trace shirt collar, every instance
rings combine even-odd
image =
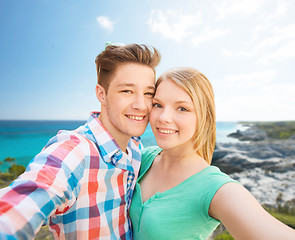
[[[129,141],[127,150],[129,155],[122,151],[117,143],[106,129],[98,118],[100,112],[92,112],[87,122],[90,131],[91,131],[95,141],[95,143],[103,159],[107,163],[112,163],[113,165],[127,170],[131,167],[132,169],[132,151],[131,149],[135,147],[135,143],[131,140]],[[132,139],[139,143],[140,137],[133,137]]]

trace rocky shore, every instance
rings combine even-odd
[[[252,193],[260,203],[267,206],[276,207],[291,203],[294,204],[295,198],[295,122],[273,122],[269,123],[248,123],[248,128],[243,131],[238,131],[229,135],[240,140],[238,143],[217,143],[213,157],[212,164],[217,166],[223,171],[238,181]]]

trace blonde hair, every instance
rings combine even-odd
[[[196,131],[193,137],[194,150],[203,158],[210,164],[211,164],[213,152],[214,152],[216,137],[216,115],[215,110],[214,95],[213,90],[211,84],[204,74],[195,69],[191,68],[176,68],[178,69],[173,69],[166,72],[160,76],[156,83],[156,89],[163,80],[171,80],[186,91],[189,95],[193,101],[197,117]]]

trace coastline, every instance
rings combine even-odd
[[[50,139],[57,134],[58,130],[73,130],[84,124],[78,121],[40,121],[36,120],[28,121],[17,120],[11,121],[0,121],[0,161],[3,161],[0,165],[0,171],[7,172],[11,164],[3,160],[8,157],[15,158],[14,164],[26,166],[43,148]],[[241,124],[234,122],[226,122],[216,122],[216,126],[217,130],[216,135],[216,140],[219,142],[238,142],[239,140],[227,137],[228,134],[237,130],[238,129],[244,129]],[[145,132],[141,137],[142,143],[144,147],[152,146],[157,144],[149,123]]]
[[[295,205],[295,121],[281,121],[277,122],[240,122],[249,127],[242,131],[238,130],[228,136],[239,139],[239,143],[216,143],[216,148],[213,157],[212,164],[217,166],[223,171],[239,182],[251,192],[261,204],[270,207],[277,207],[280,205],[291,204]]]
[[[257,199],[260,203],[267,206],[276,207],[280,204],[285,204],[295,199],[295,129],[295,121],[279,121],[275,122],[238,122],[240,128],[226,136],[235,140],[233,141],[221,141],[216,143],[216,147],[213,155],[212,164],[216,166],[246,187]],[[8,176],[10,172],[2,172],[0,175],[0,187],[7,185],[17,173]],[[18,165],[22,165],[20,161],[4,161],[1,162],[2,167],[6,165],[10,167],[14,164]],[[156,143],[151,131],[146,136],[145,140],[151,144],[155,145]],[[6,156],[9,158],[14,156]]]
[[[239,129],[227,136],[237,140],[228,142],[217,142],[213,156],[212,165],[218,166],[220,169],[238,181],[251,192],[260,203],[275,217],[294,228],[295,224],[294,214],[295,208],[295,132],[295,121],[288,122],[240,122],[242,131]],[[6,186],[24,170],[23,168],[15,168],[8,173],[0,173],[0,188]],[[224,226],[221,224],[208,239],[232,239],[225,230]],[[53,234],[48,230],[48,226],[43,226],[36,237],[36,240],[43,239],[53,240]]]
[[[236,143],[223,143],[217,142],[212,161],[212,165],[218,166],[224,172],[239,182],[248,189],[263,207],[273,216],[287,225],[295,229],[295,148],[295,121],[281,121],[277,122],[239,122],[248,128],[242,130],[237,130],[227,136],[240,140]],[[209,238],[209,240],[222,239],[234,239],[226,230],[223,224],[220,224]]]

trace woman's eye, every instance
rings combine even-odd
[[[187,108],[181,107],[178,109],[183,112],[187,112],[189,110],[185,109]]]
[[[161,108],[162,106],[158,103],[153,103],[153,105],[152,106],[156,108]]]

